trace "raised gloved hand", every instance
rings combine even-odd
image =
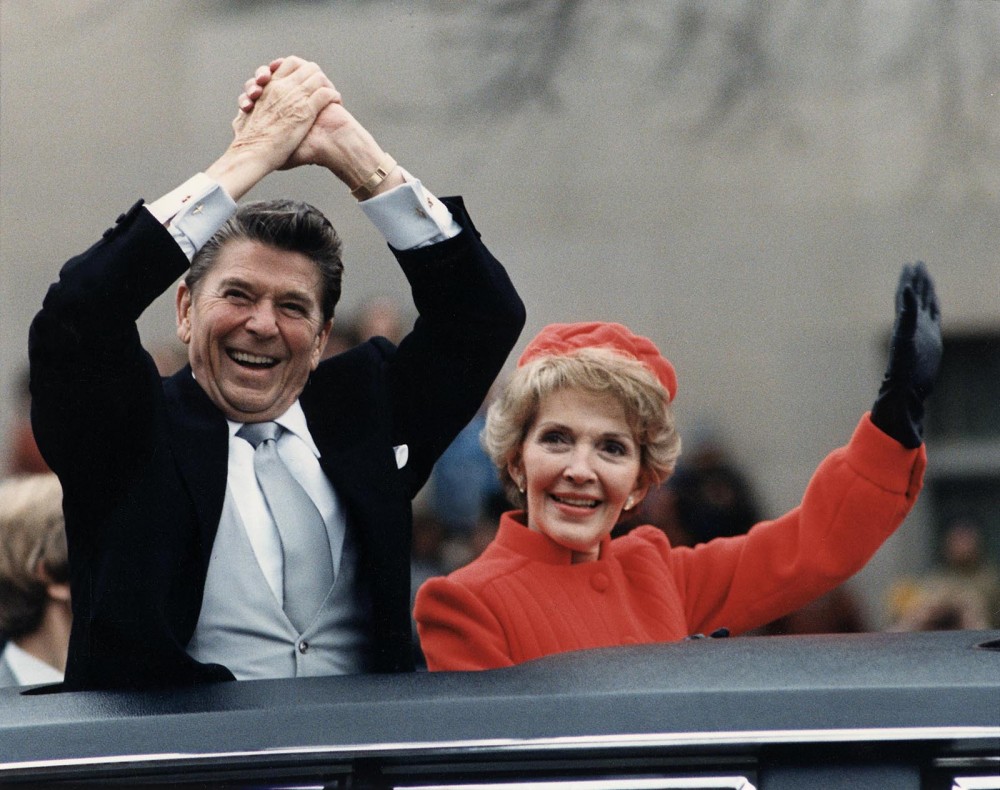
[[[921,446],[923,431],[924,400],[931,391],[939,369],[942,353],[942,341],[939,309],[933,281],[922,262],[904,265],[900,276],[896,294],[896,315],[890,349],[888,366],[877,398],[871,410],[871,420],[878,428],[910,449]]]

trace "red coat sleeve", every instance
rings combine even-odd
[[[867,415],[860,421],[849,444],[826,457],[810,480],[800,505],[779,518],[756,525],[746,535],[715,540],[693,548],[666,549],[665,554],[683,600],[690,631],[708,633],[723,626],[736,634],[762,625],[799,608],[847,579],[863,567],[909,513],[921,488],[926,459],[924,447],[908,450],[875,427]]]

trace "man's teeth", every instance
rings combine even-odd
[[[276,360],[272,357],[262,356],[240,351],[231,351],[230,356],[234,361],[245,364],[264,366],[270,366],[276,364]]]
[[[598,505],[598,501],[591,499],[581,499],[562,497],[553,495],[553,499],[561,503],[572,506],[593,508]]]

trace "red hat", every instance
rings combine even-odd
[[[605,348],[637,360],[650,370],[667,391],[672,403],[677,390],[676,374],[672,365],[659,351],[653,342],[647,338],[633,334],[626,326],[617,323],[603,322],[582,322],[565,324],[551,324],[543,328],[527,346],[518,361],[518,368],[540,356],[566,354],[581,348]]]

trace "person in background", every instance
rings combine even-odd
[[[980,522],[973,518],[958,517],[949,522],[945,528],[940,552],[941,560],[930,576],[930,581],[939,580],[941,584],[970,589],[981,600],[985,613],[986,628],[1000,628],[1000,567],[991,559],[986,546],[984,528]]]
[[[168,686],[222,680],[413,670],[410,601],[411,502],[449,442],[474,415],[519,335],[525,310],[502,266],[486,249],[459,198],[441,201],[394,161],[344,106],[339,91],[316,64],[291,56],[263,66],[243,86],[231,144],[211,166],[150,205],[136,204],[101,240],[63,267],[32,324],[29,340],[33,423],[41,452],[62,481],[75,615],[65,676],[65,689]],[[398,346],[380,337],[321,362],[341,290],[341,240],[328,219],[314,206],[287,199],[235,203],[273,171],[306,165],[323,167],[346,187],[384,237],[408,280],[420,319]],[[189,365],[165,380],[140,342],[136,321],[145,309],[180,278],[175,301],[177,336],[187,347]]]
[[[613,537],[621,536],[637,526],[650,524],[658,527],[665,532],[672,545],[692,546],[715,538],[743,534],[762,519],[755,495],[748,480],[717,439],[709,436],[695,443],[693,449],[685,442],[685,456],[680,459],[673,474],[658,486],[652,486],[639,505],[623,517],[613,530]]]
[[[496,383],[472,421],[466,425],[436,463],[429,482],[429,506],[447,530],[449,539],[467,543],[487,512],[491,502],[504,494],[496,468],[483,448],[480,438],[485,427],[487,408],[495,397]]]
[[[977,519],[961,516],[948,521],[943,531],[938,562],[922,576],[897,581],[890,590],[890,630],[900,631],[973,629],[1000,628],[1000,570],[990,558],[984,543],[983,527]]]
[[[51,471],[40,452],[36,442],[30,419],[31,403],[29,384],[29,371],[27,365],[17,375],[14,403],[14,413],[8,431],[8,455],[7,474],[11,476],[45,473]]]
[[[672,412],[678,385],[674,369],[651,341],[616,323],[553,324],[542,330],[521,355],[517,370],[489,412],[484,442],[511,494],[523,509],[504,514],[496,539],[476,561],[448,575],[427,581],[418,592],[414,613],[424,654],[430,670],[471,670],[501,667],[568,650],[682,639],[697,634],[743,633],[800,607],[855,574],[904,520],[921,489],[926,456],[922,441],[923,403],[937,375],[941,354],[939,311],[932,281],[922,264],[904,266],[897,289],[895,325],[887,372],[872,410],[861,418],[848,445],[831,453],[815,472],[798,507],[776,519],[757,524],[744,535],[720,538],[692,547],[673,547],[660,529],[644,525],[615,540],[609,536],[618,520],[673,471],[681,447]]]
[[[0,636],[7,640],[0,657],[0,686],[58,683],[63,679],[72,618],[67,553],[60,486],[55,474],[46,473],[11,477],[0,482]]]

